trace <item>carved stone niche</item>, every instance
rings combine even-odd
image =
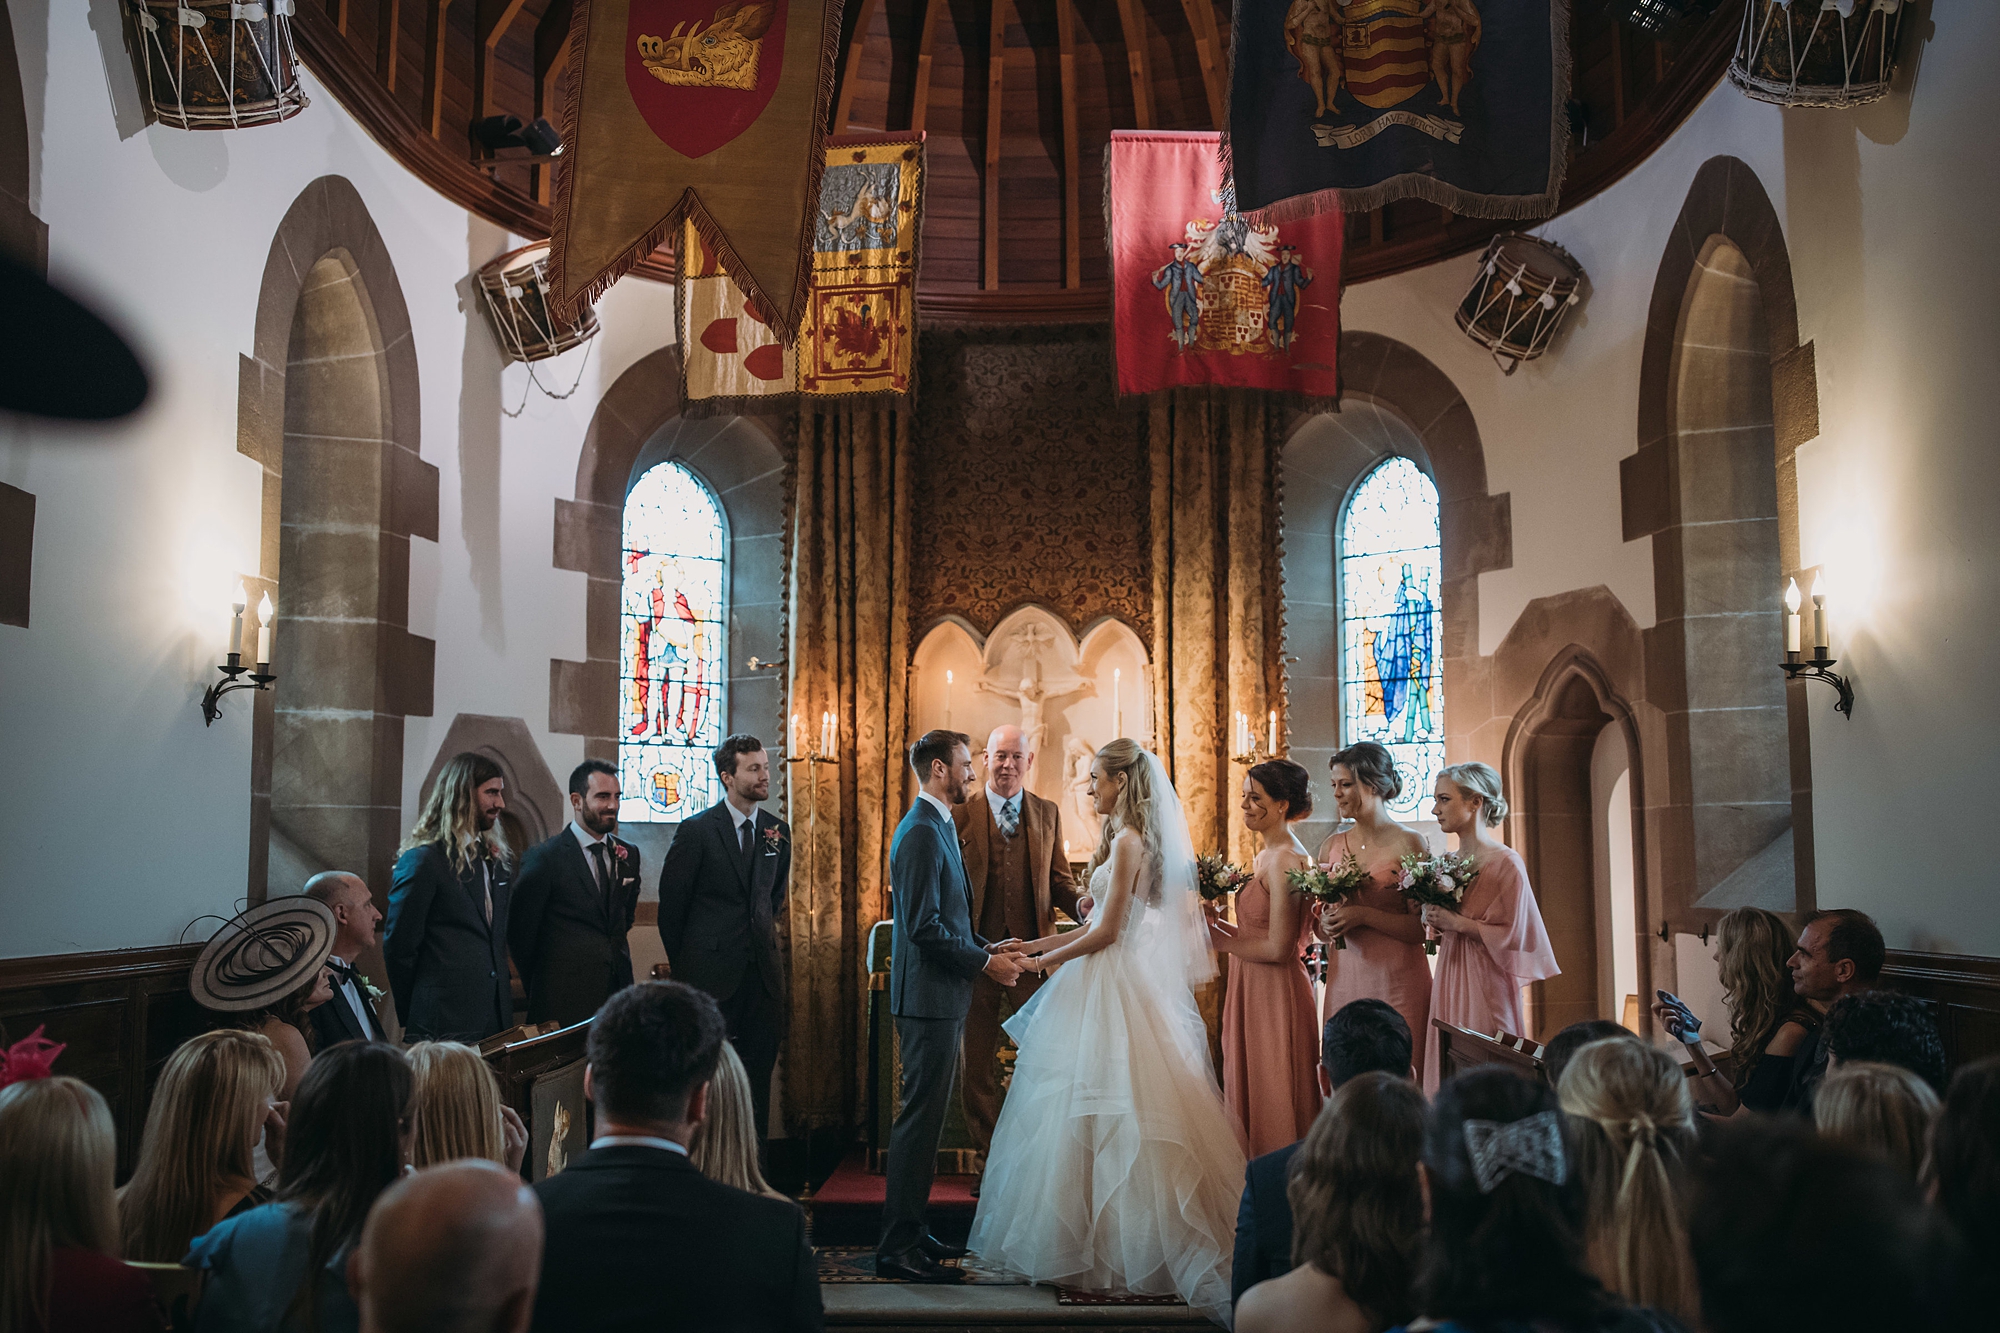
[[[1130,626],[1109,616],[1093,623],[1079,639],[1057,613],[1032,604],[1011,612],[985,637],[957,616],[943,619],[926,632],[915,653],[909,691],[911,736],[938,727],[968,733],[982,782],[985,778],[983,748],[993,728],[1010,723],[1028,732],[1036,757],[1028,777],[1028,789],[1056,803],[1062,812],[1062,833],[1073,860],[1086,859],[1101,833],[1087,790],[1089,765],[1097,747],[1120,734],[1152,746],[1151,664],[1143,642]]]

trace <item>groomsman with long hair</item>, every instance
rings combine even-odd
[[[508,905],[513,856],[495,822],[505,807],[505,780],[499,765],[484,756],[469,752],[456,755],[444,765],[395,866],[383,947],[390,984],[407,1039],[478,1042],[513,1025],[508,959]]]

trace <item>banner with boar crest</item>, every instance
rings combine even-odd
[[[581,309],[671,236],[683,220],[759,304],[777,315],[774,325],[788,343],[796,333],[809,291],[814,207],[818,198],[842,0],[575,0],[569,38],[575,60],[563,129],[566,148],[558,160],[550,302],[560,310]]]

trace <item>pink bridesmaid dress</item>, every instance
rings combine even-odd
[[[1322,1106],[1315,1071],[1319,1058],[1310,981],[1301,959],[1311,926],[1311,913],[1302,910],[1299,936],[1285,957],[1272,964],[1230,955],[1221,1034],[1225,1102],[1244,1127],[1252,1158],[1301,1140]],[[1271,914],[1270,892],[1262,875],[1238,891],[1236,909],[1240,929],[1254,936],[1268,932]]]
[[[1430,1006],[1433,1017],[1489,1036],[1497,1030],[1526,1036],[1526,1021],[1521,994],[1522,986],[1560,974],[1521,856],[1504,846],[1485,861],[1458,911],[1478,925],[1478,934],[1442,931],[1435,984]],[[1437,1043],[1431,1042],[1422,1068],[1424,1092],[1434,1094],[1440,1081]]]
[[[1421,943],[1408,943],[1366,926],[1348,932],[1345,950],[1326,945],[1327,971],[1321,1021],[1357,998],[1380,998],[1398,1011],[1410,1027],[1414,1069],[1422,1070],[1427,1049],[1433,978]],[[1400,874],[1400,857],[1393,857],[1374,864],[1363,863],[1369,878],[1354,900],[1360,905],[1392,913],[1407,913],[1409,904],[1396,887]],[[1339,864],[1348,852],[1348,835],[1340,834],[1330,849],[1326,868]]]

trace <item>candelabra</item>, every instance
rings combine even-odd
[[[1240,711],[1234,714],[1234,726],[1230,759],[1234,763],[1252,766],[1266,759],[1280,757],[1278,714],[1275,709],[1268,712],[1268,746],[1262,751],[1258,747],[1249,714]]]
[[[248,689],[266,690],[277,678],[270,668],[274,611],[268,591],[260,600],[257,611],[259,621],[257,662],[254,670],[242,660],[241,652],[247,595],[240,585],[233,605],[231,648],[224,663],[217,667],[224,679],[211,685],[205,692],[200,705],[207,727],[221,716],[220,701],[222,696],[232,691]]]
[[[1826,597],[1816,576],[1810,593],[1813,604],[1814,644],[1812,656],[1806,659],[1801,652],[1800,594],[1795,580],[1789,581],[1785,596],[1786,612],[1786,655],[1780,665],[1789,680],[1821,681],[1836,690],[1835,710],[1850,719],[1854,702],[1854,692],[1850,680],[1830,670],[1838,660],[1830,655],[1826,610]]]

